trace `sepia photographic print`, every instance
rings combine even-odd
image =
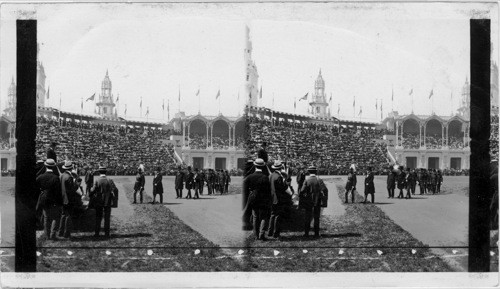
[[[3,2],[0,6],[0,148],[1,170],[0,193],[0,285],[7,287],[282,287],[498,287],[498,2],[288,2],[56,3]]]

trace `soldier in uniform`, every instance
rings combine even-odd
[[[243,195],[248,197],[244,202],[243,226],[244,230],[249,228],[250,217],[248,213],[250,211],[252,212],[253,220],[253,232],[256,239],[264,241],[267,240],[265,234],[267,230],[270,214],[272,201],[270,180],[263,172],[266,163],[261,159],[257,158],[254,162],[254,172],[245,177],[243,184]]]
[[[436,173],[434,169],[430,169],[430,177],[429,175],[430,183],[430,190],[434,196],[435,193],[436,194],[437,177]]]
[[[181,166],[178,166],[178,169],[176,173],[175,179],[175,183],[176,199],[182,198],[182,194],[184,179],[184,174],[182,171],[182,170]]]
[[[198,168],[195,168],[194,170],[193,183],[194,193],[195,191],[194,199],[199,199],[199,196],[202,185],[203,185],[201,175]]]
[[[366,203],[367,201],[368,195],[371,195],[371,202],[374,203],[374,199],[375,189],[373,179],[374,181],[374,175],[372,171],[372,167],[368,167],[365,178],[365,186],[364,190],[365,198],[363,203]]]
[[[59,225],[61,213],[61,208],[63,204],[63,200],[61,190],[61,184],[60,179],[54,172],[56,170],[56,162],[52,159],[47,159],[44,163],[46,168],[44,173],[40,174],[36,179],[37,187],[40,189],[42,196],[39,196],[37,207],[41,209],[44,217],[44,230],[46,238],[52,240],[57,240],[57,233],[59,229]]]
[[[301,207],[305,208],[304,236],[308,238],[309,234],[311,221],[314,217],[314,229],[315,237],[318,238],[320,237],[320,225],[321,203],[321,195],[327,195],[328,191],[322,180],[316,176],[317,171],[316,167],[312,166],[308,168],[309,176],[305,181],[303,186],[300,192],[301,198],[301,202],[305,203]]]
[[[404,198],[403,188],[404,190],[406,187],[406,174],[404,173],[403,166],[399,166],[399,167],[397,171],[396,181],[397,183],[397,189],[399,189],[399,193],[398,198]]]
[[[219,185],[220,193],[221,195],[225,193],[225,187],[226,177],[223,169],[221,169],[219,173]]]
[[[410,199],[412,194],[413,196],[415,193],[416,184],[417,180],[417,176],[414,170],[415,169],[408,169],[407,184],[407,195]]]
[[[186,199],[190,199],[192,198],[191,193],[191,189],[194,189],[194,175],[192,171],[190,166],[189,165],[187,169],[188,171],[186,177],[186,188],[188,191],[186,198]]]
[[[355,197],[354,192],[356,189],[357,178],[356,176],[355,169],[354,165],[351,165],[347,179],[347,181],[345,189],[345,203],[348,203],[348,196],[350,192],[351,194],[351,200],[353,204],[355,201]]]
[[[395,189],[396,185],[396,174],[390,167],[389,170],[387,178],[387,182],[388,198],[394,198]]]
[[[213,192],[213,173],[212,169],[208,169],[208,171],[206,177],[207,187],[208,191],[208,195],[211,195]]]
[[[143,201],[143,194],[145,182],[144,172],[142,168],[140,167],[136,176],[136,181],[134,185],[134,199],[133,204],[137,204],[136,197],[138,193],[140,197],[140,202],[142,205]]]
[[[99,237],[100,232],[101,228],[101,223],[104,216],[104,227],[105,237],[108,238],[110,237],[110,224],[111,208],[114,201],[115,203],[118,190],[113,181],[107,178],[106,173],[106,167],[100,165],[98,169],[99,176],[95,182],[91,190],[91,195],[96,201],[95,207],[96,211],[96,217],[95,232],[94,237]]]
[[[226,195],[228,192],[228,188],[231,181],[231,179],[228,171],[226,169],[225,171],[225,184],[224,188]]]
[[[204,185],[205,185],[206,177],[205,171],[206,170],[202,169],[200,171],[200,177],[201,181],[200,183],[199,194],[202,195],[203,195]]]
[[[438,170],[437,172],[437,176],[436,193],[438,193],[439,195],[441,187],[443,181],[443,177],[441,171],[442,170]]]
[[[426,183],[426,175],[425,170],[421,168],[421,169],[418,170],[417,176],[417,180],[419,185],[420,191],[420,195],[421,195],[425,194],[426,188],[425,189]]]
[[[155,171],[155,175],[153,179],[153,199],[152,204],[155,204],[156,195],[159,195],[160,203],[161,205],[163,202],[163,189],[162,178],[161,169],[159,166]]]

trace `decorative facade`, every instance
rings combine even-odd
[[[322,77],[321,70],[320,68],[319,74],[315,82],[314,90],[314,94],[312,96],[312,101],[309,103],[311,108],[311,112],[314,116],[319,117],[328,117],[329,115],[327,111],[328,104],[326,100],[325,87],[325,83]]]
[[[258,76],[257,68],[255,63],[252,59],[252,43],[250,39],[250,31],[247,25],[246,30],[246,46],[244,52],[244,56],[246,65],[245,74],[245,96],[247,99],[247,105],[256,107],[258,104],[259,93],[258,88],[258,80],[259,74]]]
[[[16,85],[14,79],[14,77],[12,77],[12,81],[9,87],[8,92],[8,96],[6,109],[4,111],[5,115],[6,115],[12,119],[16,120],[16,108],[17,104],[16,89]]]
[[[45,107],[46,92],[45,85],[46,77],[43,64],[40,60],[38,54],[39,56],[39,44],[37,44],[37,83],[36,90],[37,102],[37,106],[41,107]]]
[[[115,110],[115,105],[112,92],[112,83],[109,77],[108,71],[106,71],[106,74],[103,81],[102,80],[101,91],[98,101],[96,104],[97,114],[103,117],[108,118],[116,118],[117,114]]]
[[[462,89],[460,102],[460,106],[458,110],[458,114],[462,117],[468,120],[470,119],[470,82],[469,84],[468,79],[467,77],[464,85]]]

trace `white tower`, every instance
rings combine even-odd
[[[257,68],[254,61],[252,59],[252,43],[250,40],[250,31],[248,25],[246,28],[246,46],[244,52],[245,61],[246,65],[245,88],[245,96],[247,100],[247,105],[256,107],[258,104],[258,75]]]
[[[16,85],[14,81],[14,77],[12,77],[12,81],[9,87],[8,92],[8,96],[6,109],[4,110],[5,114],[15,120],[16,118],[16,107],[17,103],[16,90]]]
[[[112,84],[109,77],[108,71],[106,71],[106,74],[101,86],[101,94],[99,95],[99,99],[96,105],[98,109],[98,114],[103,117],[110,118],[114,118],[117,116],[114,110],[115,104],[113,99],[112,90]]]
[[[45,107],[45,99],[46,95],[45,84],[46,76],[44,71],[44,67],[42,63],[39,59],[39,44],[37,44],[37,84],[36,88],[37,102],[37,106],[41,107]]]
[[[466,78],[466,81],[462,89],[461,99],[460,102],[460,106],[458,110],[458,114],[466,119],[470,120],[470,85],[468,81],[468,78]]]
[[[326,102],[325,87],[325,83],[322,77],[321,70],[320,68],[319,74],[315,82],[315,91],[312,97],[312,101],[309,103],[311,107],[312,113],[314,116],[321,117],[328,117],[327,109],[328,105],[327,100]]]

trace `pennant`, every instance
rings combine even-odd
[[[90,101],[88,100],[93,101],[95,97],[95,92],[91,97],[87,98],[85,102]]]
[[[216,94],[216,98],[217,100],[220,96],[220,90],[219,88],[217,95]]]
[[[196,93],[196,96],[198,96],[200,92],[200,88],[199,87]]]
[[[81,108],[83,111],[83,98],[81,101]]]
[[[126,117],[127,111],[127,105],[125,105],[125,108],[124,113]]]
[[[259,98],[262,99],[262,85],[259,92]]]
[[[141,96],[140,104],[140,108],[142,108],[142,98]]]
[[[117,96],[116,102],[119,102],[119,93]]]
[[[332,100],[332,93],[329,100],[330,103]]]
[[[338,109],[337,114],[339,114],[340,110],[340,104],[338,104]]]
[[[362,107],[360,107],[360,110],[358,115],[359,117],[362,113]]]
[[[304,96],[299,99],[299,101],[303,100],[307,100],[308,94],[307,92]]]
[[[413,93],[413,89],[411,89],[409,93],[410,97]]]
[[[433,95],[433,89],[432,89],[429,95],[429,100]]]
[[[147,107],[147,111],[145,115],[148,116],[149,114],[149,107]]]
[[[391,101],[394,101],[394,91],[392,87],[392,96]]]
[[[296,109],[296,101],[294,101],[294,109]]]
[[[353,104],[353,108],[355,108],[355,95],[354,97]]]
[[[378,100],[376,100],[376,110],[378,110]]]
[[[163,98],[162,108],[163,112],[165,110],[164,107],[164,100]]]
[[[50,97],[50,87],[49,85],[47,92],[47,99],[51,98]]]
[[[181,96],[180,87],[179,85],[179,90],[178,99],[179,103],[181,100]]]
[[[249,95],[249,99],[253,98],[252,97],[252,93],[250,91]]]

